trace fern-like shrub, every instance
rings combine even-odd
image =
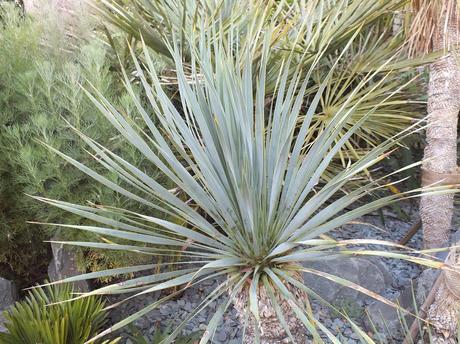
[[[138,165],[143,166],[142,158],[134,148],[122,143],[116,130],[102,120],[85,94],[81,86],[86,88],[95,87],[111,100],[116,108],[135,122],[136,117],[132,100],[112,70],[109,56],[104,45],[95,37],[88,37],[92,30],[82,27],[81,39],[74,38],[71,45],[60,28],[55,15],[51,12],[43,16],[25,17],[13,5],[2,3],[0,7],[0,62],[0,145],[1,149],[0,160],[0,274],[16,281],[20,287],[29,286],[44,277],[49,259],[49,245],[42,242],[56,234],[56,228],[46,231],[26,221],[53,222],[57,220],[63,221],[63,214],[52,208],[35,203],[28,195],[37,195],[68,200],[75,203],[108,204],[140,210],[139,206],[121,199],[117,193],[95,184],[91,179],[46,149],[42,143],[46,143],[76,157],[80,157],[94,167],[98,166],[97,157],[83,158],[84,151],[81,146],[72,126],[98,139],[116,151],[131,157]],[[103,252],[92,249],[80,250],[79,264],[82,271],[87,270],[92,271],[120,266],[141,259],[131,253]],[[59,237],[84,241],[92,236],[69,231],[57,233]],[[99,169],[104,176],[115,182],[119,179],[116,174]],[[65,215],[66,220],[81,222],[78,217]],[[154,176],[158,173],[150,169],[149,174]]]
[[[62,302],[72,297],[72,287],[68,284],[63,285],[32,289],[24,301],[18,302],[9,311],[5,311],[7,333],[0,333],[0,344],[7,344],[71,344],[82,344],[96,334],[106,323],[107,312],[103,310],[104,302],[98,297],[94,296],[70,302]],[[116,340],[111,342],[116,343]]]

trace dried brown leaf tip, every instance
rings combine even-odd
[[[412,0],[410,11],[410,22],[408,34],[409,51],[411,56],[422,55],[436,50],[445,49],[449,50],[460,41],[459,31],[460,27],[459,22],[459,10],[460,8],[458,0]]]

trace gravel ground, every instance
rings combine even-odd
[[[162,328],[176,328],[182,320],[186,318],[190,311],[196,307],[208,292],[213,290],[220,284],[222,280],[209,280],[197,286],[192,287],[187,290],[178,298],[167,302],[157,309],[147,314],[135,322],[135,325],[140,332],[150,337],[158,324]],[[366,216],[352,224],[346,225],[330,234],[337,239],[360,238],[368,238],[395,241],[400,240],[413,224],[400,220],[391,210],[384,210],[385,225],[382,221],[382,217],[377,213]],[[411,280],[420,275],[421,269],[413,264],[384,258],[378,258],[387,268],[393,278],[393,284],[387,287],[383,296],[394,300],[404,288],[410,286]],[[359,338],[345,321],[339,318],[323,306],[313,303],[313,311],[326,326],[339,337],[341,342],[352,344],[359,343]],[[241,343],[242,329],[238,322],[234,309],[230,307],[223,321],[219,326],[213,340],[214,344],[233,343]],[[111,321],[115,322],[127,316],[158,299],[158,293],[137,298],[117,307],[111,314]],[[203,331],[218,305],[218,301],[214,303],[193,318],[184,328],[183,334],[189,334]],[[413,248],[421,248],[421,231],[407,244]],[[409,218],[416,219],[416,209],[405,208],[405,211]],[[132,330],[128,328],[117,334],[124,336]],[[355,322],[362,324],[363,319],[358,316]],[[363,310],[358,310],[358,314],[364,315]],[[108,302],[115,302],[117,298],[113,298]],[[123,340],[122,343],[130,343],[130,341]]]

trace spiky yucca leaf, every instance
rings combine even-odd
[[[377,107],[370,108],[355,125],[339,138],[349,117],[353,116],[359,102],[350,105],[356,94],[366,98],[365,80],[359,82],[337,109],[328,124],[313,140],[309,139],[312,120],[324,91],[333,76],[335,65],[321,82],[318,92],[310,100],[299,127],[299,117],[304,106],[304,96],[315,66],[303,73],[298,65],[291,79],[292,65],[288,57],[284,60],[276,83],[275,96],[267,108],[266,95],[267,60],[276,52],[271,45],[273,27],[264,27],[255,35],[262,43],[256,43],[244,55],[247,63],[241,64],[233,43],[213,34],[189,38],[200,42],[197,49],[191,49],[191,78],[186,75],[178,40],[170,50],[174,59],[181,104],[174,103],[162,87],[147,49],[144,45],[146,66],[141,67],[134,58],[139,78],[149,102],[150,108],[143,108],[126,75],[125,83],[149,132],[145,132],[121,114],[96,90],[88,94],[98,109],[131,145],[137,148],[151,164],[159,168],[181,191],[185,199],[157,183],[148,173],[81,133],[82,138],[94,152],[94,157],[106,168],[119,176],[125,183],[115,184],[68,156],[55,152],[97,181],[127,197],[166,214],[175,221],[115,208],[100,206],[96,208],[36,197],[45,202],[93,221],[96,225],[53,224],[65,228],[89,231],[103,236],[131,240],[131,245],[102,242],[66,242],[74,245],[131,251],[149,255],[164,255],[181,252],[181,262],[170,270],[109,285],[83,295],[122,293],[136,293],[130,297],[178,287],[182,290],[209,278],[226,277],[225,281],[203,299],[200,304],[163,343],[171,343],[190,319],[219,297],[224,298],[207,328],[201,343],[208,342],[233,299],[247,283],[256,284],[250,290],[248,309],[258,318],[257,283],[263,283],[277,295],[288,301],[296,315],[316,337],[318,329],[331,337],[329,332],[301,308],[285,285],[289,284],[308,293],[312,291],[292,276],[301,272],[312,273],[363,292],[391,305],[396,305],[348,281],[304,267],[300,264],[327,258],[361,255],[379,255],[404,259],[431,266],[441,265],[426,258],[388,251],[357,250],[355,245],[378,244],[387,246],[391,244],[375,241],[337,241],[321,236],[345,223],[403,197],[412,197],[421,190],[385,197],[346,211],[348,207],[371,192],[384,187],[376,180],[343,195],[340,190],[361,171],[382,160],[398,141],[417,128],[413,127],[370,150],[361,159],[337,172],[325,185],[318,186],[319,179],[335,155]],[[95,272],[70,278],[63,281],[97,278],[109,275],[151,270],[156,264]],[[128,324],[178,294],[180,290],[160,299],[103,332],[97,338]],[[258,66],[251,63],[261,44],[263,48]],[[159,205],[147,201],[153,198],[160,201]],[[151,112],[157,120],[154,125]]]

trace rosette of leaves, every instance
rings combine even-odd
[[[143,154],[145,162],[158,169],[178,188],[169,190],[149,175],[149,169],[140,169],[122,156],[80,132],[80,137],[92,150],[99,163],[120,178],[115,183],[79,161],[49,146],[53,151],[106,187],[131,200],[151,208],[151,212],[140,213],[118,207],[104,206],[92,207],[38,197],[41,201],[92,221],[91,225],[56,223],[52,225],[127,240],[129,244],[98,242],[64,242],[73,245],[134,252],[161,257],[181,252],[180,262],[131,266],[67,278],[64,282],[144,271],[146,275],[103,287],[76,298],[107,293],[131,293],[126,302],[139,295],[178,288],[98,335],[95,340],[132,322],[188,288],[208,279],[222,278],[222,284],[207,294],[199,304],[161,343],[171,343],[181,332],[187,322],[214,301],[219,303],[201,339],[201,343],[209,342],[227,309],[232,305],[236,308],[244,334],[244,343],[271,343],[289,339],[295,342],[305,342],[307,336],[321,342],[321,333],[335,343],[341,343],[312,313],[309,300],[319,298],[302,280],[302,273],[312,274],[360,291],[393,306],[397,305],[351,282],[309,267],[310,262],[324,259],[382,255],[436,267],[443,264],[405,252],[367,248],[367,243],[392,248],[389,242],[356,239],[343,241],[331,239],[327,234],[350,221],[400,199],[415,197],[421,190],[386,196],[360,205],[355,202],[387,185],[378,179],[360,186],[353,184],[347,194],[341,191],[355,176],[387,156],[400,140],[418,129],[415,125],[372,148],[357,160],[339,171],[323,184],[318,184],[321,176],[342,147],[377,108],[373,106],[339,139],[349,117],[354,115],[358,102],[350,106],[359,96],[365,99],[370,90],[364,87],[373,73],[357,84],[322,131],[313,139],[309,140],[313,118],[326,88],[334,74],[335,64],[323,78],[316,92],[305,106],[305,94],[316,67],[315,63],[306,71],[292,65],[291,54],[284,60],[276,84],[275,95],[267,106],[266,79],[270,55],[278,53],[271,46],[273,26],[257,28],[257,42],[245,54],[246,63],[240,64],[242,56],[237,57],[230,37],[228,42],[216,33],[189,38],[200,41],[198,48],[191,50],[191,64],[185,68],[179,40],[171,46],[180,94],[180,103],[176,103],[165,91],[146,46],[144,52],[145,67],[134,58],[136,72],[148,99],[148,106],[141,104],[125,74],[125,84],[146,126],[146,130],[118,111],[97,89],[87,93],[94,104],[125,140]],[[437,187],[428,192],[448,192],[448,187]],[[168,269],[152,274],[148,273],[159,266]],[[260,56],[260,64],[252,64],[255,53]],[[152,215],[158,209],[169,218]],[[377,81],[373,88],[381,87]]]
[[[0,333],[0,344],[33,344],[37,343],[50,344],[82,344],[100,331],[106,323],[107,313],[104,309],[104,304],[100,297],[94,296],[72,302],[66,302],[73,294],[71,284],[31,289],[24,301],[17,302],[12,308],[4,312],[6,320],[4,324],[8,332]],[[118,340],[103,342],[107,344],[116,344]]]

